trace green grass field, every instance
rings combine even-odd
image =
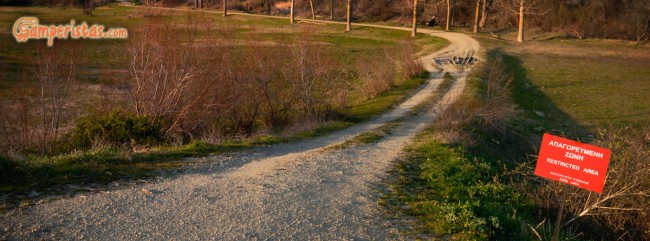
[[[568,122],[573,121],[577,124],[589,128],[612,126],[637,126],[650,124],[650,46],[645,45],[637,46],[632,42],[608,40],[557,40],[531,41],[521,45],[502,42],[484,38],[477,38],[485,48],[499,48],[504,52],[511,56],[510,61],[519,62],[521,66],[515,74],[527,80],[534,90],[545,96],[544,98],[528,98],[525,90],[519,93],[518,103],[528,108],[550,113],[549,119],[568,117],[572,120],[560,119],[558,121]]]

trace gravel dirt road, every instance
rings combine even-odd
[[[381,140],[371,144],[347,145],[342,148],[327,148],[401,117],[418,104],[432,100],[435,88],[441,83],[443,72],[450,72],[456,80],[450,90],[434,105],[443,108],[457,99],[464,89],[467,72],[452,65],[438,66],[445,70],[439,73],[432,61],[433,57],[466,55],[480,51],[476,41],[463,34],[421,30],[420,32],[448,39],[450,46],[422,58],[431,74],[430,80],[412,96],[396,108],[371,121],[325,136],[297,143],[282,144],[240,152],[204,158],[200,164],[179,174],[164,176],[151,183],[129,185],[107,193],[91,193],[12,210],[0,216],[0,239],[113,240],[328,240],[380,240],[409,239],[401,236],[397,227],[386,218],[377,202],[382,181],[392,161],[396,159],[405,145],[420,131],[435,119],[435,113],[430,110],[408,119]],[[387,27],[409,31],[409,28]]]

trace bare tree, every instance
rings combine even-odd
[[[636,37],[637,45],[639,45],[644,41],[650,39],[650,30],[649,32],[650,24],[650,1],[647,0],[643,1],[636,1],[630,6],[631,10],[630,18],[634,24],[634,30]]]
[[[519,3],[519,12],[518,14],[519,18],[518,25],[518,29],[517,42],[522,43],[523,43],[524,39],[524,0],[520,0]]]
[[[330,5],[331,3],[330,10],[330,20],[334,20],[334,11],[335,7],[334,4],[334,0],[330,0]]]
[[[480,19],[479,27],[480,29],[484,28],[487,20],[487,0],[482,0],[481,21]]]
[[[266,13],[267,15],[271,15],[271,0],[266,0]]]
[[[310,7],[311,9],[312,19],[315,19],[315,12],[314,7],[313,0],[309,0]]]
[[[426,9],[427,8],[434,9],[433,14],[430,13],[430,15],[433,15],[432,18],[436,23],[437,25],[440,18],[438,16],[438,15],[440,11],[440,5],[444,4],[447,0],[440,0],[442,1],[435,3],[437,2],[428,3],[427,5],[426,1],[424,5]]]
[[[223,8],[223,16],[226,17],[227,15],[227,0],[223,0],[222,6]]]
[[[294,1],[296,0],[291,0],[290,5],[290,23],[293,24],[294,22],[294,9],[295,5]]]
[[[129,65],[129,69],[125,83],[130,89],[133,109],[138,116],[146,116],[166,121],[163,134],[168,136],[172,133],[189,133],[204,121],[206,99],[210,97],[210,91],[213,87],[222,73],[214,70],[219,66],[209,66],[209,63],[220,60],[216,59],[218,49],[214,48],[214,44],[206,44],[200,47],[195,47],[199,44],[190,34],[178,34],[179,28],[172,26],[176,24],[170,21],[162,23],[157,22],[147,23],[142,33],[133,37],[137,39],[127,46]],[[203,21],[194,21],[189,24],[196,24]],[[180,46],[181,42],[188,45]]]
[[[352,0],[347,0],[347,5],[346,14],[347,18],[346,23],[346,32],[350,32],[351,30],[351,8]]]
[[[543,1],[539,0],[507,0],[499,3],[507,10],[517,15],[518,19],[518,27],[517,42],[522,44],[525,40],[525,15],[543,15],[549,11],[542,12],[536,11],[533,10],[539,10],[540,6]],[[514,6],[519,7],[515,10]]]
[[[72,45],[66,45],[51,49],[39,50],[34,58],[33,63],[32,72],[38,81],[40,89],[37,96],[40,109],[41,135],[39,144],[43,153],[47,152],[48,144],[52,141],[58,139],[62,120],[64,116],[64,105],[68,102],[67,99],[72,91],[75,75],[76,65],[75,61],[77,57],[78,50]]]
[[[451,10],[452,6],[451,4],[451,0],[447,0],[447,10],[446,21],[446,25],[445,30],[448,31],[449,31],[450,22],[451,16]]]
[[[474,33],[478,33],[479,23],[480,5],[480,1],[482,0],[476,0],[476,5],[475,16],[474,27],[473,31]]]
[[[417,33],[417,16],[418,0],[413,0],[413,15],[412,26],[412,30],[411,37],[415,37]]]

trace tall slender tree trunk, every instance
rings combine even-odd
[[[334,0],[331,0],[330,16],[330,20],[332,20],[333,22],[334,18],[334,8],[335,10],[334,4]]]
[[[295,3],[294,1],[296,0],[291,0],[290,9],[290,23],[293,24],[294,22],[294,7]]]
[[[520,0],[519,13],[519,18],[517,42],[519,43],[523,43],[524,41],[524,0]]]
[[[486,23],[487,17],[487,0],[483,0],[482,7],[481,15],[481,19],[479,24],[479,28],[482,29],[484,28]]]
[[[455,24],[454,25],[455,21],[454,23],[455,18],[455,14],[457,11],[456,9],[452,9],[451,16],[451,22],[450,26],[454,26]]]
[[[267,0],[266,4],[267,4],[266,8],[267,7],[266,11],[267,15],[271,15],[271,0]]]
[[[418,0],[413,0],[413,15],[412,26],[412,30],[411,37],[415,37],[417,33],[417,16]]]
[[[312,19],[315,19],[315,12],[313,2],[313,0],[309,0],[310,4],[311,11],[312,15]]]
[[[451,5],[450,1],[452,0],[446,0],[447,4],[447,9],[446,22],[446,26],[445,30],[448,31],[449,31],[450,22],[451,16]]]
[[[480,1],[482,0],[476,0],[476,5],[475,16],[474,27],[473,31],[474,33],[478,33],[479,20],[480,8]]]
[[[346,32],[350,32],[351,30],[351,1],[353,0],[347,0],[347,7],[346,14],[347,18],[346,23]]]
[[[223,0],[223,5],[222,3],[223,11],[223,16],[226,17],[227,15],[227,0]]]

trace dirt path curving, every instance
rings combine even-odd
[[[451,45],[422,59],[432,73],[431,79],[415,94],[396,108],[371,121],[326,136],[297,143],[283,144],[207,158],[205,163],[182,174],[162,178],[154,183],[132,186],[105,194],[89,194],[54,201],[22,209],[16,209],[0,215],[0,239],[52,239],[169,240],[203,240],[207,239],[226,240],[340,240],[344,239],[369,240],[402,239],[397,228],[383,217],[377,201],[379,195],[376,190],[387,169],[403,148],[415,135],[435,119],[435,114],[430,111],[408,119],[388,135],[376,143],[350,146],[340,149],[327,148],[403,116],[417,105],[432,98],[433,92],[440,83],[444,72],[449,72],[457,78],[452,87],[437,104],[437,108],[443,108],[457,99],[464,89],[467,72],[452,65],[433,66],[432,57],[457,56],[479,52],[479,44],[466,35],[425,30],[421,32],[448,39]],[[409,30],[405,28],[365,25],[376,27]]]

